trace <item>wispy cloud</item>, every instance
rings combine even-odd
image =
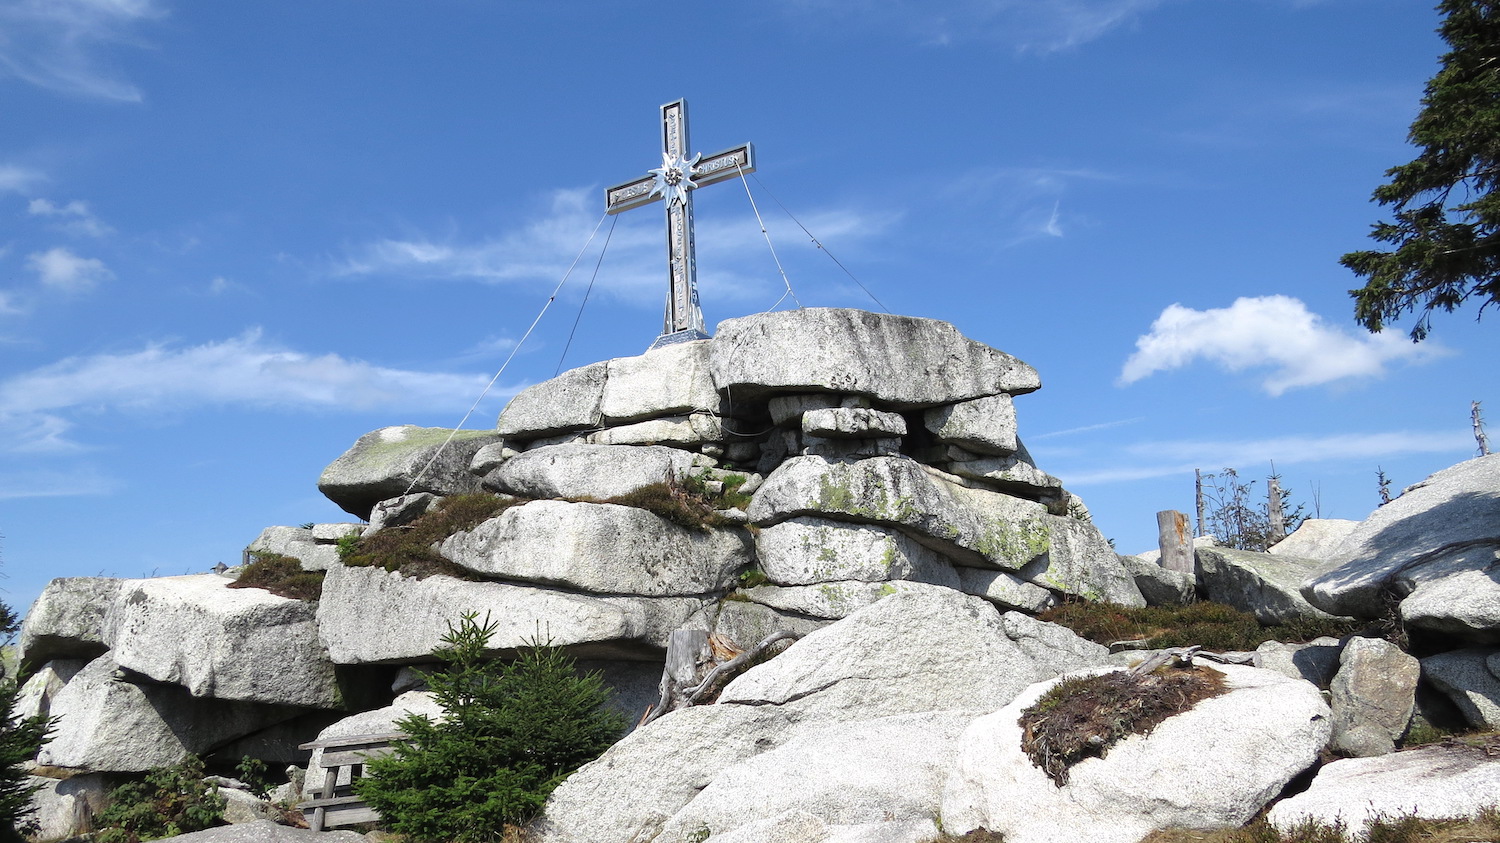
[[[194,346],[155,344],[136,351],[69,358],[0,382],[0,426],[9,450],[63,450],[77,445],[65,436],[81,418],[108,411],[159,412],[232,405],[285,410],[466,409],[489,381],[487,376],[392,369],[331,354],[315,355],[284,348],[266,340],[258,329],[233,338]],[[497,402],[516,390],[499,389],[490,393]]]
[[[112,278],[113,274],[99,259],[79,257],[61,246],[47,251],[29,254],[26,263],[38,276],[40,281],[46,286],[66,292],[77,293],[91,289],[100,282]]]
[[[1176,303],[1166,308],[1152,325],[1150,331],[1136,340],[1137,350],[1126,360],[1118,381],[1125,386],[1155,373],[1184,367],[1203,359],[1231,372],[1270,368],[1260,383],[1265,392],[1275,397],[1292,388],[1316,386],[1346,379],[1384,376],[1387,364],[1398,361],[1420,363],[1445,353],[1445,349],[1410,343],[1393,334],[1357,334],[1330,325],[1295,298],[1277,295],[1239,298],[1229,307],[1198,311]]]
[[[135,43],[134,29],[140,22],[163,15],[155,0],[0,0],[0,77],[9,76],[40,87],[69,94],[120,101],[141,101],[141,92],[118,75],[100,56],[110,44]]]
[[[1146,417],[1142,416],[1099,423],[1049,432],[1027,437],[1028,442],[1040,441],[1119,427],[1144,421]]]
[[[107,494],[118,488],[119,483],[102,475],[92,468],[67,471],[49,470],[8,471],[0,473],[0,500],[51,497],[91,496]]]
[[[492,237],[477,239],[424,235],[384,238],[357,246],[331,267],[337,276],[381,276],[415,280],[452,280],[499,284],[529,285],[549,289],[558,283],[576,260],[571,282],[582,288],[607,240],[608,247],[594,291],[642,305],[656,306],[661,301],[664,266],[660,210],[645,209],[605,220],[580,258],[580,252],[601,220],[597,191],[585,188],[554,191],[546,210],[524,226]],[[700,270],[700,286],[724,299],[738,299],[764,293],[775,270],[755,217],[748,212],[726,219],[698,220],[697,239],[700,244],[712,243],[715,254],[724,265],[751,265],[760,256],[771,272],[752,276]],[[799,216],[805,226],[824,240],[846,247],[879,235],[897,217],[893,214],[878,216],[847,209],[826,209]],[[807,243],[807,237],[789,219],[766,216],[773,243]]]
[[[784,0],[783,7],[797,14],[844,27],[852,25],[879,26],[916,37],[924,43],[938,45],[977,40],[1004,43],[1021,52],[1050,53],[1080,46],[1134,21],[1167,0]]]
[[[15,315],[23,312],[23,310],[17,302],[16,294],[6,291],[0,290],[0,315]]]
[[[40,171],[16,165],[6,164],[0,164],[0,192],[24,193],[45,180],[44,174]]]
[[[1311,436],[1296,435],[1246,440],[1186,440],[1141,442],[1114,449],[1113,464],[1071,471],[1061,475],[1069,487],[1125,482],[1175,475],[1190,475],[1194,469],[1217,470],[1222,467],[1269,466],[1272,461],[1281,466],[1341,460],[1368,459],[1420,453],[1463,453],[1473,450],[1473,439],[1465,430],[1453,431],[1397,431]]]
[[[31,215],[53,219],[63,230],[73,234],[94,237],[101,237],[112,233],[112,229],[100,221],[90,208],[87,202],[76,200],[60,205],[44,198],[38,198],[30,201],[27,212]]]
[[[971,209],[969,215],[986,221],[990,230],[1005,232],[998,245],[1007,248],[1042,238],[1062,238],[1080,219],[1063,208],[1064,200],[1082,184],[1120,181],[1117,176],[1084,168],[1050,167],[975,167],[949,180],[939,193],[945,202],[961,204]]]

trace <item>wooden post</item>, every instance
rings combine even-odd
[[[1194,554],[1192,540],[1188,529],[1187,516],[1183,513],[1173,510],[1165,510],[1157,513],[1157,518],[1159,533],[1160,565],[1166,569],[1192,574],[1194,570]]]

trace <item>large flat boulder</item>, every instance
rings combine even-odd
[[[957,446],[977,454],[1008,455],[1015,453],[1018,448],[1016,416],[1011,396],[1006,393],[963,401],[927,410],[924,415],[924,424],[938,443]]]
[[[509,401],[498,417],[496,431],[500,436],[528,440],[599,427],[602,421],[601,406],[608,369],[608,362],[599,362],[565,372],[552,379],[528,387],[517,394]]]
[[[676,812],[701,792],[725,768],[786,742],[792,720],[775,707],[708,705],[674,711],[624,737],[599,758],[570,775],[548,798],[543,814],[530,830],[538,843],[594,843],[651,839]]]
[[[951,564],[940,554],[895,529],[808,516],[802,516],[761,528],[755,537],[756,553],[761,571],[775,584],[791,586],[850,580],[881,582],[892,580],[911,580],[956,586],[959,580]]]
[[[804,732],[778,747],[728,766],[704,789],[670,819],[656,840],[660,843],[685,843],[701,839],[701,829],[706,828],[716,835],[793,811],[809,813],[827,825],[858,825],[892,823],[927,828],[937,821],[944,780],[958,750],[958,738],[974,717],[970,712],[919,713],[829,725]]]
[[[70,577],[51,580],[27,613],[21,628],[19,638],[20,659],[24,664],[37,665],[58,658],[76,658],[91,659],[103,653],[107,648],[103,633],[105,617],[119,590],[121,579],[100,577]]]
[[[519,454],[506,461],[486,478],[489,485],[500,491],[531,498],[610,498],[634,492],[643,487],[663,482],[669,477],[681,479],[697,468],[710,468],[711,462],[707,458],[674,448],[656,445],[602,445],[582,443],[569,443],[536,448]]]
[[[933,588],[894,593],[836,623],[808,635],[777,657],[735,678],[722,692],[719,702],[778,707],[801,711],[804,721],[879,717],[913,712],[958,709],[980,712],[994,710],[1032,683],[1071,669],[1104,662],[1107,649],[1077,637],[1068,630],[1012,612],[1003,616],[986,601],[947,589]]]
[[[1494,551],[1500,544],[1500,453],[1466,461],[1434,474],[1376,510],[1336,547],[1329,562],[1312,574],[1302,592],[1314,606],[1334,614],[1374,618],[1384,613],[1383,592],[1399,576],[1411,586],[1454,575],[1459,570],[1483,568],[1494,563],[1494,553],[1469,553],[1475,549]]]
[[[893,408],[929,407],[1004,393],[1014,395],[1038,390],[1041,382],[1034,369],[1014,357],[962,336],[951,324],[935,320],[834,308],[810,308],[759,314],[720,322],[711,345],[710,362],[715,386],[738,400],[753,400],[777,394],[803,392],[866,395]]]
[[[1330,735],[1329,710],[1312,685],[1251,667],[1214,666],[1223,672],[1230,692],[1198,703],[1187,711],[1167,718],[1146,735],[1132,735],[1113,745],[1103,758],[1089,758],[1070,767],[1068,783],[1058,787],[1021,749],[1020,715],[1059,680],[1046,681],[1030,687],[1003,709],[977,719],[960,738],[961,751],[946,785],[942,806],[943,828],[956,836],[981,827],[1004,834],[1007,843],[1136,843],[1154,829],[1176,827],[1197,829],[1234,828],[1248,821],[1296,775],[1313,764]]]
[[[1471,727],[1486,730],[1500,730],[1500,649],[1477,647],[1445,652],[1421,659],[1421,675],[1450,698],[1459,709]]]
[[[1454,549],[1433,563],[1396,576],[1396,590],[1407,594],[1400,602],[1398,609],[1403,624],[1410,628],[1442,633],[1478,643],[1500,643],[1500,578],[1495,574],[1500,568],[1500,543],[1490,546],[1475,546]]]
[[[720,412],[722,402],[711,377],[709,361],[710,341],[695,341],[664,346],[637,356],[609,360],[600,408],[604,423],[612,425],[644,419],[701,412]]]
[[[213,748],[296,715],[297,709],[193,697],[181,686],[141,684],[116,679],[118,668],[109,655],[98,657],[71,678],[51,700],[51,714],[60,719],[55,737],[39,751],[38,764],[102,772],[138,772],[179,762],[185,754],[204,754]]]
[[[273,554],[285,556],[298,560],[304,570],[315,571],[325,571],[339,563],[336,540],[320,541],[315,537],[313,528],[282,526],[271,526],[265,528],[260,535],[247,546],[246,550],[253,554]],[[363,525],[316,525],[322,527],[341,527],[346,531],[363,531]]]
[[[803,586],[762,585],[741,590],[736,594],[752,602],[767,606],[780,612],[831,620],[841,619],[884,598],[897,593],[945,588],[941,586],[906,581],[876,582],[853,580],[829,582]]]
[[[259,588],[228,588],[231,581],[214,574],[195,575],[122,581],[106,630],[114,661],[120,666],[158,681],[183,686],[192,696],[319,708],[339,708],[343,704],[332,662],[318,640],[314,603],[281,597]]]
[[[383,428],[364,435],[347,451],[324,470],[318,482],[319,491],[347,512],[366,521],[376,503],[412,492],[432,492],[441,496],[481,492],[480,480],[468,470],[475,454],[481,447],[500,441],[500,435],[494,431],[453,430],[404,425]]]
[[[1269,554],[1293,556],[1308,559],[1327,560],[1335,553],[1339,545],[1359,526],[1360,522],[1346,519],[1316,519],[1310,518],[1305,520],[1290,534],[1281,541],[1267,549]]]
[[[994,492],[968,488],[945,479],[908,457],[877,457],[851,462],[833,462],[814,455],[787,459],[757,490],[747,511],[751,521],[763,527],[802,515],[894,527],[962,564],[1018,572],[1023,580],[1068,594],[1136,606],[1145,605],[1139,591],[1098,529],[1077,519],[1049,515],[1042,504]]]
[[[1195,550],[1195,572],[1198,588],[1204,591],[1208,599],[1254,614],[1261,623],[1271,625],[1303,619],[1328,619],[1330,615],[1309,603],[1301,594],[1300,587],[1310,572],[1318,566],[1317,560],[1216,547],[1206,547]]]
[[[489,617],[500,626],[490,645],[497,651],[512,651],[538,640],[569,648],[579,657],[659,658],[670,632],[701,613],[707,601],[696,598],[595,597],[540,587],[492,582],[473,582],[440,575],[418,579],[377,568],[341,567],[329,571],[317,612],[319,635],[335,664],[412,663],[426,662],[452,624],[467,610]]]
[[[1337,760],[1321,768],[1308,789],[1276,804],[1266,816],[1270,824],[1285,832],[1308,820],[1327,825],[1342,823],[1351,839],[1362,839],[1371,821],[1377,818],[1395,819],[1407,814],[1431,819],[1473,815],[1483,808],[1495,806],[1496,793],[1500,793],[1500,761],[1481,750],[1455,743],[1425,747],[1376,757]]]
[[[620,505],[538,500],[510,509],[470,530],[457,533],[440,543],[440,552],[457,564],[490,577],[563,587],[572,590],[603,594],[659,596],[705,595],[730,589],[738,573],[752,562],[752,540],[744,529],[691,529],[674,524],[644,510]]]

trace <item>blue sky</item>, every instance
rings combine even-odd
[[[179,574],[233,561],[264,525],[345,519],[314,487],[320,470],[365,432],[388,424],[456,425],[516,345],[601,218],[603,187],[658,167],[658,106],[687,97],[698,151],[755,142],[761,168],[748,184],[800,303],[878,308],[782,211],[784,205],[892,312],[938,318],[1039,368],[1045,388],[1017,402],[1022,435],[1040,464],[1086,500],[1102,530],[1128,552],[1154,546],[1157,509],[1191,509],[1193,468],[1263,477],[1273,459],[1294,497],[1328,517],[1363,518],[1376,505],[1376,466],[1399,488],[1473,454],[1468,402],[1486,401],[1500,420],[1494,368],[1500,325],[1471,309],[1436,319],[1432,340],[1414,347],[1400,325],[1377,337],[1355,328],[1339,254],[1362,247],[1381,210],[1368,201],[1386,168],[1411,158],[1405,134],[1442,48],[1428,4],[1402,0],[778,0],[755,4],[318,0],[188,4],[166,0],[0,0],[0,550],[9,602],[26,606],[51,576]],[[508,395],[565,367],[641,352],[658,331],[665,280],[659,208],[621,214],[600,261],[607,220],[553,306],[467,425],[488,427]],[[741,183],[731,180],[696,193],[701,291],[708,324],[790,302]]]

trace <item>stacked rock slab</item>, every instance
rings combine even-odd
[[[946,322],[841,309],[807,309],[728,320],[712,338],[573,370],[517,394],[496,424],[505,442],[480,452],[473,467],[487,488],[504,494],[581,500],[613,498],[671,476],[718,483],[737,475],[754,494],[744,516],[756,529],[753,557],[765,584],[737,592],[743,605],[725,606],[714,629],[740,641],[777,626],[804,629],[848,614],[911,581],[961,589],[1010,608],[1039,612],[1065,594],[1141,605],[1141,594],[1093,525],[1068,515],[1070,498],[1057,480],[1036,467],[1018,437],[1013,398],[1040,388],[1037,372],[1014,357],[964,337]],[[459,553],[454,560],[471,568],[470,555]],[[716,530],[745,533],[733,525]]]

